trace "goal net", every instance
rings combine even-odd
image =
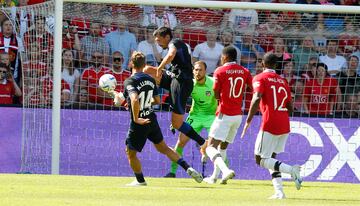
[[[267,52],[274,52],[278,58],[278,69],[290,84],[295,107],[291,120],[292,131],[289,137],[285,152],[278,157],[290,163],[303,165],[302,175],[311,181],[324,180],[356,183],[360,180],[359,148],[360,144],[359,95],[360,88],[359,69],[359,17],[356,11],[344,13],[340,7],[335,13],[328,5],[322,5],[320,9],[297,11],[292,11],[291,4],[286,5],[284,10],[271,10],[273,4],[254,4],[252,9],[236,9],[237,3],[232,4],[235,8],[204,8],[118,4],[104,4],[63,2],[62,63],[60,174],[132,176],[124,150],[130,116],[124,107],[114,107],[109,97],[97,89],[97,80],[101,74],[109,72],[117,76],[119,90],[123,89],[123,82],[129,75],[128,63],[131,52],[135,50],[143,51],[147,58],[147,64],[157,66],[167,51],[155,45],[151,34],[158,26],[167,26],[173,29],[175,37],[185,40],[194,60],[204,60],[207,65],[207,71],[210,76],[218,66],[222,48],[230,45],[236,47],[238,52],[238,63],[249,69],[253,76],[260,73],[262,56]],[[53,42],[61,39],[54,37],[54,2],[47,2],[36,6],[18,8],[6,11],[16,27],[17,36],[23,41],[24,49],[21,53],[23,100],[22,172],[50,173],[51,163],[51,101],[53,61]],[[247,136],[243,141],[238,137],[228,150],[228,162],[240,179],[268,179],[269,173],[256,166],[253,155],[254,142],[259,129],[261,117],[257,116]],[[149,143],[140,155],[145,175],[158,177],[167,174],[171,163]],[[167,91],[161,89],[162,104],[155,108],[166,142],[171,146],[175,145],[178,134],[174,135],[169,130],[171,116]],[[184,148],[184,158],[201,171],[200,155],[197,146],[192,142]],[[252,95],[248,92],[244,99],[243,109],[247,112]],[[209,175],[213,165],[207,162],[205,174]],[[185,173],[179,170],[177,176],[185,177]],[[200,135],[207,137],[207,132],[203,131]]]

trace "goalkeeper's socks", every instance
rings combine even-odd
[[[178,130],[187,136],[191,139],[195,141],[201,146],[205,143],[205,139],[202,138],[188,123],[184,122],[183,123],[181,126]]]
[[[139,183],[141,183],[145,182],[145,180],[142,172],[140,173],[134,173],[136,178]]]
[[[190,167],[186,161],[182,158],[180,158],[177,162],[177,164],[181,166],[186,172],[189,167]]]
[[[175,162],[172,162],[171,165],[170,173],[176,174],[178,166],[179,165]],[[180,156],[181,158],[183,154],[183,148],[178,146],[177,146],[176,151]]]

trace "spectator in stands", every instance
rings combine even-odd
[[[340,90],[342,94],[342,95],[355,94],[359,91],[360,91],[360,75],[356,73],[359,64],[359,60],[357,56],[350,56],[348,59],[347,68],[339,73],[337,75],[339,83]]]
[[[159,62],[161,62],[162,56],[162,51],[163,49],[155,42],[155,38],[153,35],[154,30],[158,27],[154,24],[151,24],[146,27],[145,36],[146,37],[144,41],[143,41],[138,44],[137,51],[139,51],[143,53],[146,57],[146,64],[149,65],[157,67]]]
[[[323,18],[323,15],[318,13],[308,13],[304,12],[306,13],[297,14],[298,21],[302,23],[304,29],[306,29],[309,31],[311,31],[315,29],[317,25],[318,20]],[[320,5],[320,3],[316,0],[297,0],[296,3],[297,4],[311,4]]]
[[[247,68],[253,74],[257,73],[256,72],[256,65],[257,59],[262,58],[263,54],[264,56],[264,51],[259,44],[256,43],[253,38],[253,32],[248,31],[243,34],[241,43],[236,43],[236,46],[240,49],[241,53],[241,65]]]
[[[339,117],[348,118],[360,118],[360,103],[358,100],[358,96],[355,94],[347,94],[349,95],[345,95],[345,104],[344,109],[340,112],[337,113],[338,118]]]
[[[102,53],[104,56],[104,60],[103,64],[105,65],[109,62],[110,50],[109,45],[105,38],[101,37],[101,27],[100,23],[96,22],[91,22],[90,24],[89,35],[84,36],[81,40],[81,46],[80,59],[84,60],[88,64],[91,59],[91,55],[95,52],[93,51],[98,51]]]
[[[112,15],[108,14],[104,14],[104,16],[102,20],[101,32],[101,36],[104,37],[111,32],[115,31],[116,29],[115,27],[114,29],[113,23],[113,19]]]
[[[346,21],[345,31],[342,33],[340,33],[338,37],[339,41],[339,53],[345,56],[346,57],[350,56],[352,53],[356,51],[359,45],[358,45],[360,42],[360,37],[357,31],[354,26],[354,20],[350,18]]]
[[[127,26],[128,20],[124,15],[119,15],[116,21],[117,23],[117,30],[110,33],[105,36],[106,41],[107,41],[110,46],[110,50],[112,54],[115,51],[119,51],[123,54],[124,58],[123,68],[128,68],[128,66],[129,58],[133,51],[135,51],[137,47],[137,44],[135,35],[127,30]]]
[[[0,104],[13,104],[13,100],[14,96],[18,96],[18,97],[22,95],[22,91],[21,90],[15,81],[11,72],[10,68],[6,65],[4,63],[0,63]]]
[[[78,51],[81,50],[81,45],[78,33],[76,28],[72,26],[70,26],[68,21],[63,21],[62,40],[62,48],[64,49],[68,49],[72,50],[74,49]]]
[[[308,63],[311,57],[318,57],[318,53],[315,51],[314,46],[314,42],[311,36],[309,35],[308,35],[303,38],[301,46],[295,50],[293,54],[293,58],[294,60],[296,73],[299,74],[302,70],[303,72],[304,65]]]
[[[316,66],[318,62],[318,58],[316,57],[312,57],[310,58],[308,63],[304,65],[303,71],[301,73],[301,77],[305,79],[307,81],[308,81],[313,78],[315,77],[316,73]]]
[[[315,33],[313,34],[313,38],[315,47],[315,51],[319,53],[319,55],[325,55],[327,51],[327,39],[324,35],[326,32],[324,26],[324,24],[320,23],[318,23],[316,30],[315,28]]]
[[[8,55],[8,59],[10,62],[10,68],[12,69],[12,73],[14,78],[18,83],[20,75],[19,71],[21,72],[21,70],[19,70],[19,65],[20,60],[18,54],[19,50],[19,46],[18,39],[15,33],[14,32],[12,24],[10,20],[6,19],[1,22],[0,43],[0,53],[7,53]],[[7,61],[6,63],[8,65],[9,65]]]
[[[146,27],[152,24],[158,25],[157,26],[157,28],[162,27],[168,27],[172,29],[174,29],[177,25],[177,19],[175,15],[172,11],[168,6],[164,7],[144,6],[143,7],[143,15],[142,26]]]
[[[24,74],[24,78],[26,79],[30,79],[35,78],[33,79],[39,78],[46,75],[47,69],[47,65],[44,61],[44,58],[42,54],[40,48],[42,47],[36,42],[32,42],[28,47],[28,56],[23,59],[25,60],[22,65],[22,69]]]
[[[16,68],[16,70],[11,66],[10,57],[8,53],[0,53],[0,62],[3,63],[9,67],[11,71],[13,77],[15,81],[15,82],[19,84],[21,75],[21,72],[20,74]]]
[[[259,43],[265,51],[266,52],[270,51],[274,49],[274,36],[281,34],[283,32],[283,28],[279,23],[278,12],[271,12],[267,14],[267,15],[265,23],[259,25],[257,29],[258,35]]]
[[[124,92],[124,81],[131,76],[131,72],[122,68],[122,65],[124,60],[123,56],[120,51],[114,51],[112,55],[112,67],[110,71],[108,73],[113,75],[117,81],[117,85],[115,89],[115,91],[120,92]],[[107,96],[105,96],[104,100],[104,104],[110,106],[114,105],[113,101],[113,97]]]
[[[74,10],[73,14],[77,15],[75,16],[71,16],[71,18],[70,25],[75,27],[77,29],[79,36],[80,39],[89,33],[90,22],[89,19],[85,18],[88,16],[86,6],[91,4],[72,3],[70,3],[69,7],[72,8],[74,8]]]
[[[232,27],[237,33],[237,35],[246,32],[254,32],[255,30],[256,25],[258,25],[258,13],[253,9],[231,9],[230,13],[224,15],[224,21],[226,22],[225,25],[228,26]],[[248,2],[251,0],[239,0],[242,2]]]
[[[337,55],[338,44],[338,40],[331,39],[327,41],[327,55],[319,57],[320,62],[321,62],[327,65],[329,74],[332,76],[334,76],[338,73],[344,68],[346,68],[346,60],[343,56],[339,55]]]
[[[17,1],[9,0],[1,0],[0,3],[1,6],[4,7],[13,7],[17,6]]]
[[[293,99],[293,103],[294,111],[302,113],[303,111],[304,113],[304,100],[303,96],[304,88],[304,81],[300,79],[297,79],[294,83],[294,84],[291,88],[291,94]]]
[[[336,79],[330,77],[327,72],[327,66],[323,63],[319,63],[316,67],[316,73],[314,78],[309,80],[305,83],[304,98],[304,113],[314,115],[329,115],[334,113],[334,108],[336,101],[338,83]]]
[[[294,86],[294,85],[296,81],[297,80],[301,78],[293,73],[295,73],[294,68],[294,61],[293,63],[292,59],[286,59],[288,60],[284,60],[281,72],[282,72],[280,76],[281,76],[285,79],[286,79],[290,87]]]
[[[72,103],[78,101],[79,90],[80,84],[80,74],[79,70],[75,68],[74,63],[74,55],[73,51],[68,49],[64,49],[62,53],[62,59],[63,57],[62,66],[62,79],[68,83],[70,88],[70,94],[69,103]]]
[[[358,0],[342,0],[341,3],[343,5],[350,5],[348,6],[352,5],[355,6],[356,5],[360,5],[360,1]]]
[[[274,40],[274,49],[270,51],[270,52],[274,53],[278,60],[278,68],[279,70],[284,67],[283,66],[284,61],[289,60],[290,60],[292,56],[286,50],[284,39],[280,37],[276,37]]]
[[[42,60],[46,62],[52,62],[51,55],[53,51],[53,38],[52,34],[45,30],[45,20],[46,20],[44,16],[35,16],[34,19],[34,25],[31,26],[30,30],[25,33],[24,36],[24,43],[26,48],[28,48],[31,43],[36,42],[40,47],[40,48],[36,53],[40,51],[42,56]]]
[[[224,27],[226,28],[222,29],[220,37],[221,42],[224,47],[231,46],[235,48],[237,52],[237,63],[240,64],[241,55],[241,51],[234,45],[234,34],[235,34],[234,30],[230,27]]]
[[[99,88],[98,84],[100,77],[104,74],[109,73],[110,69],[109,68],[104,66],[104,58],[103,54],[99,51],[94,51],[92,54],[92,59],[90,62],[91,66],[85,69],[82,74],[81,79],[81,85],[80,89],[86,89],[89,96],[88,97],[88,101],[95,104],[99,104],[103,105],[104,97],[109,96],[108,94],[103,91]]]
[[[218,41],[217,43],[217,38],[218,34],[216,29],[215,29],[210,28],[207,32],[206,37],[206,41],[197,45],[194,49],[193,56],[193,62],[199,61],[200,60],[205,62],[207,66],[207,73],[209,74],[213,74],[213,73],[219,64],[220,63],[220,59],[223,47]]]

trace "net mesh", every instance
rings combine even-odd
[[[147,55],[147,63],[156,66],[167,51],[160,48],[152,47],[151,33],[156,27],[167,26],[173,28],[175,37],[183,39],[190,47],[194,60],[203,60],[210,66],[209,73],[214,70],[218,64],[221,51],[218,47],[202,49],[196,46],[203,43],[219,45],[233,45],[239,49],[238,63],[248,68],[254,76],[261,71],[261,59],[266,52],[273,51],[278,57],[278,67],[290,84],[295,105],[294,121],[300,118],[299,123],[292,124],[294,130],[305,128],[315,121],[333,122],[334,125],[326,125],[327,128],[339,127],[350,132],[346,138],[358,137],[360,95],[359,61],[359,18],[356,14],[312,13],[280,11],[192,8],[142,6],[136,5],[77,3],[64,2],[63,37],[63,66],[61,128],[61,162],[60,173],[65,174],[108,175],[128,175],[130,170],[124,157],[124,141],[129,121],[129,114],[121,107],[112,106],[111,98],[96,88],[98,78],[104,73],[111,73],[117,76],[118,90],[122,90],[123,81],[130,75],[128,71],[128,58],[132,51],[139,50]],[[52,1],[37,5],[3,10],[12,21],[16,29],[16,33],[23,46],[20,52],[21,59],[23,98],[23,131],[22,170],[34,173],[49,173],[51,156],[51,105],[53,45],[54,5]],[[144,166],[150,176],[161,176],[159,169],[164,174],[170,163],[159,155],[152,153],[154,148],[146,147],[143,155],[141,159],[149,164]],[[162,90],[162,104],[158,109],[158,117],[166,140],[171,134],[167,129],[170,119],[168,93]],[[200,158],[196,146],[192,144],[184,156],[193,164],[197,165]],[[325,170],[326,163],[318,164],[315,157],[304,164],[309,173],[320,167]],[[254,155],[250,154],[240,154],[242,166],[248,169]],[[328,74],[324,78],[318,75],[320,61],[327,65]],[[290,140],[291,151],[299,150],[296,141],[301,141],[300,137]],[[245,97],[244,110],[248,109],[252,97],[249,92]],[[334,178],[332,173],[326,173],[321,176],[327,180]],[[229,158],[232,164],[239,164],[238,156]],[[175,145],[175,138],[168,140],[170,145]],[[240,149],[252,151],[247,144]],[[119,28],[118,36],[110,37]],[[254,134],[258,132],[257,128],[249,132]],[[304,115],[318,118],[301,118]],[[119,57],[122,63],[114,62]],[[330,151],[337,151],[332,145]],[[319,136],[327,136],[323,131]]]

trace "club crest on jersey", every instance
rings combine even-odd
[[[211,96],[211,91],[207,91],[205,92],[206,96]]]
[[[253,87],[255,88],[260,86],[260,82],[258,81],[253,83]]]

